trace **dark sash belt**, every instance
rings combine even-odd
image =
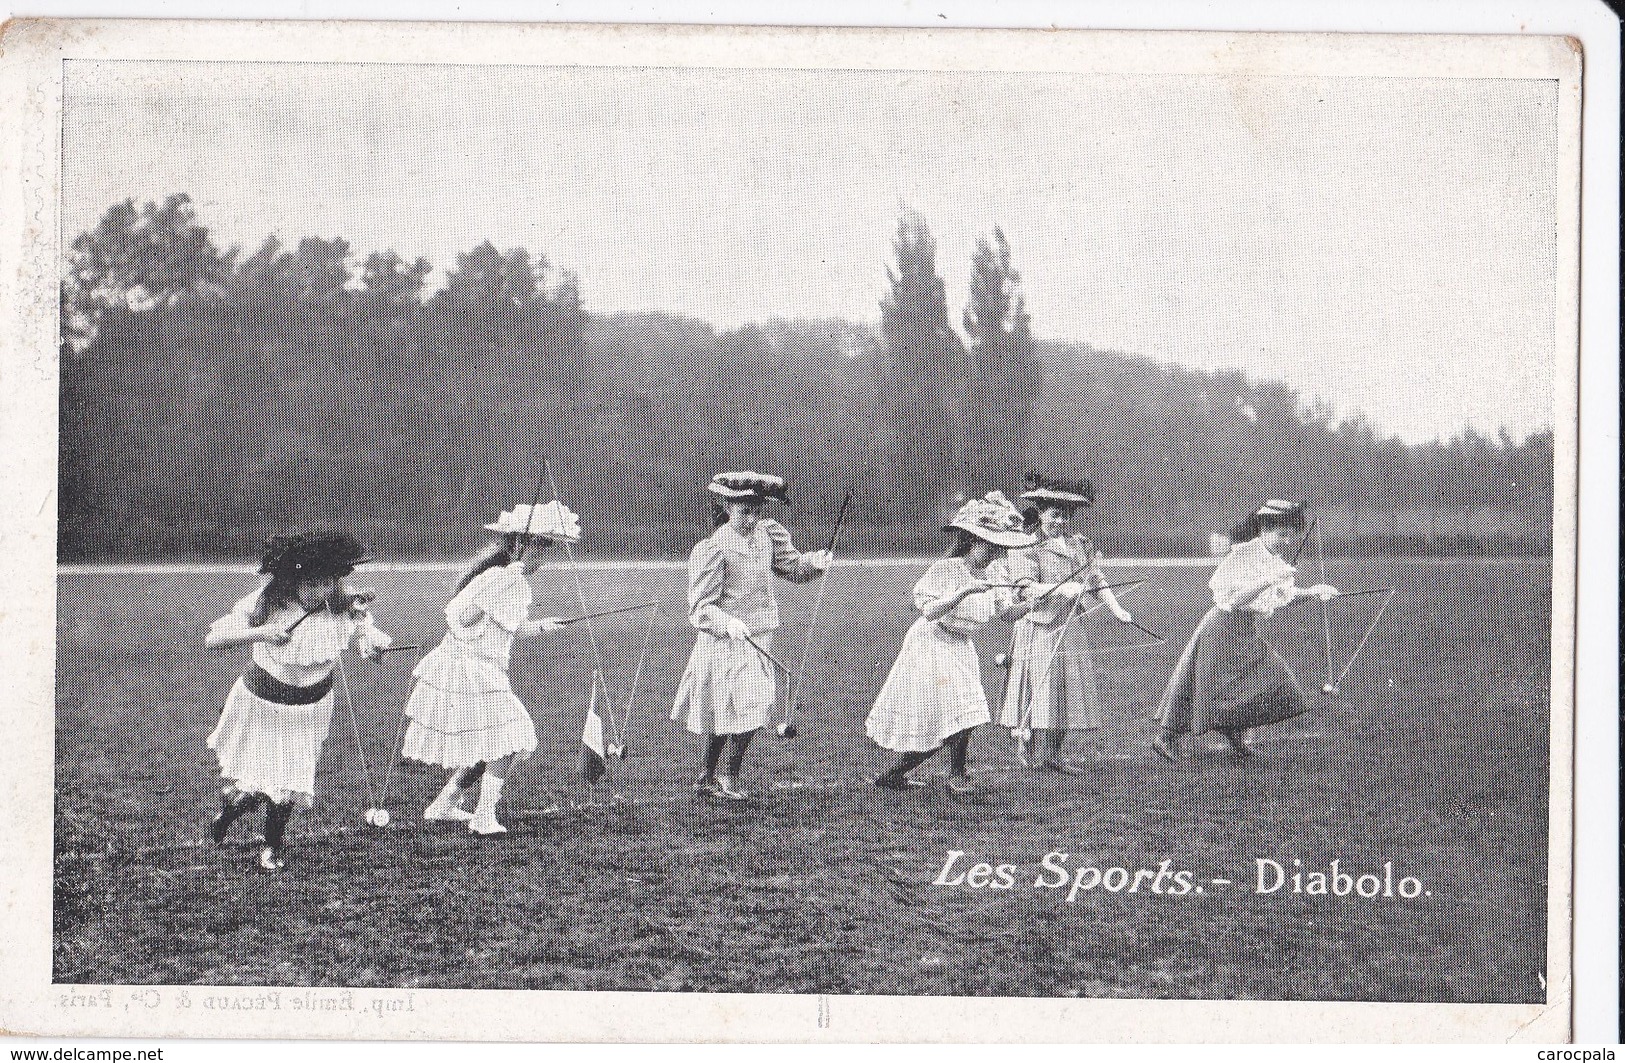
[[[275,678],[256,663],[244,674],[243,679],[246,689],[257,697],[274,703],[293,706],[313,704],[322,700],[331,690],[333,683],[333,674],[329,674],[317,683],[309,686],[290,685]]]

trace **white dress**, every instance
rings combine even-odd
[[[232,686],[219,720],[206,742],[219,759],[223,779],[243,793],[262,794],[279,803],[293,801],[309,808],[313,804],[316,766],[330,727],[334,696],[330,688],[318,699],[305,704],[283,704],[251,693],[245,677]],[[252,664],[278,683],[306,690],[330,681],[338,657],[353,641],[358,653],[389,646],[392,639],[375,627],[369,614],[363,609],[357,613],[315,613],[304,619],[285,646],[256,641],[252,647]],[[212,625],[211,634],[245,630],[262,591],[256,591],[238,601],[230,612]],[[270,613],[266,623],[287,626],[300,618],[305,610],[295,602]]]
[[[923,752],[937,749],[946,739],[963,730],[990,722],[989,704],[983,689],[979,656],[971,635],[986,625],[1009,601],[1000,589],[964,598],[953,610],[935,622],[920,616],[910,627],[898,657],[881,690],[866,723],[867,733],[879,746],[898,752]],[[949,558],[935,561],[913,589],[915,604],[921,610],[977,579],[963,558]]]
[[[511,689],[507,670],[516,630],[528,619],[534,595],[520,562],[483,571],[455,596],[445,609],[448,631],[442,642],[414,668],[415,685],[404,712],[410,721],[403,744],[403,755],[409,759],[446,768],[461,768],[515,754],[526,757],[538,747],[534,720]],[[460,615],[472,604],[482,613],[473,624],[461,624]]]

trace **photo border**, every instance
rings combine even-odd
[[[14,597],[0,624],[22,724],[0,758],[0,799],[13,814],[0,819],[0,851],[12,855],[0,902],[14,926],[44,927],[42,938],[13,942],[0,973],[0,1029],[78,1036],[288,1036],[284,1023],[160,1008],[97,1017],[53,1008],[61,988],[50,983],[51,835],[55,649],[55,614],[56,364],[57,233],[62,63],[67,59],[292,62],[357,62],[359,37],[389,62],[540,66],[647,65],[738,68],[979,70],[1242,76],[1553,77],[1559,81],[1558,315],[1555,440],[1548,969],[1553,976],[1546,1005],[1420,1004],[1042,999],[412,990],[419,1011],[411,1020],[365,1026],[344,1017],[311,1016],[300,1037],[639,1040],[1041,1040],[1086,1029],[1098,1039],[1303,1039],[1303,1016],[1313,1013],[1316,1039],[1450,1040],[1502,1036],[1548,1041],[1566,1037],[1570,997],[1575,641],[1578,489],[1580,55],[1564,38],[1073,31],[382,23],[18,21],[6,26],[0,67],[0,100],[19,101],[0,121],[0,251],[20,250],[17,269],[0,278],[5,350],[41,352],[5,367],[12,379],[0,401],[8,450],[34,458],[6,482],[0,530],[13,547],[0,561],[0,579]],[[357,995],[400,996],[405,991],[357,990]]]

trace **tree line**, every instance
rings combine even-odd
[[[312,236],[289,248],[270,238],[251,252],[217,246],[183,193],[153,204],[117,203],[71,244],[62,287],[59,552],[63,559],[249,556],[263,537],[292,524],[331,519],[353,527],[386,556],[443,556],[469,550],[497,509],[531,497],[541,455],[549,456],[564,498],[585,517],[589,551],[680,556],[709,525],[704,484],[712,472],[744,466],[783,474],[792,484],[791,522],[816,537],[826,529],[846,489],[856,495],[843,541],[869,552],[932,552],[954,500],[972,491],[1016,489],[1029,466],[1092,479],[1100,501],[1085,523],[1105,548],[1130,553],[1198,553],[1245,508],[1272,494],[1311,498],[1345,549],[1377,551],[1540,551],[1550,548],[1552,434],[1486,437],[1469,429],[1451,440],[1412,446],[1311,403],[1283,383],[1159,364],[1141,357],[1034,339],[1010,242],[999,229],[979,240],[970,266],[968,305],[952,314],[927,219],[906,211],[899,220],[877,327],[836,320],[771,320],[727,331],[675,314],[589,314],[578,278],[539,253],[484,243],[459,255],[431,294],[431,263]]]

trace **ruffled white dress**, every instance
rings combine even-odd
[[[515,632],[528,619],[534,595],[521,563],[487,569],[474,578],[445,608],[448,631],[442,642],[414,668],[415,685],[405,709],[409,721],[402,752],[409,759],[446,768],[461,768],[515,754],[527,756],[537,748],[537,735],[532,717],[511,689],[507,670]],[[469,604],[482,611],[475,623],[464,625],[459,618]]]
[[[865,723],[868,736],[883,748],[898,752],[923,752],[937,749],[946,739],[963,730],[990,722],[989,704],[983,689],[979,657],[972,636],[1008,605],[1008,596],[998,589],[968,597],[936,622],[920,616],[910,627],[898,656]],[[914,587],[914,602],[920,610],[951,594],[977,578],[962,558],[949,558],[935,561]]]
[[[219,760],[223,779],[244,794],[261,794],[278,803],[293,801],[309,808],[314,800],[315,774],[323,742],[329,733],[334,697],[332,689],[314,703],[288,706],[253,694],[240,677],[229,693],[219,721],[206,741]],[[307,617],[284,646],[255,642],[252,648],[252,661],[279,683],[309,688],[328,679],[345,648],[353,643],[359,653],[391,645],[390,637],[377,629],[366,610],[336,614],[321,612]],[[256,591],[236,602],[231,611],[212,625],[211,634],[245,630],[262,591]],[[269,614],[267,623],[286,626],[303,616],[304,609],[295,602]]]

